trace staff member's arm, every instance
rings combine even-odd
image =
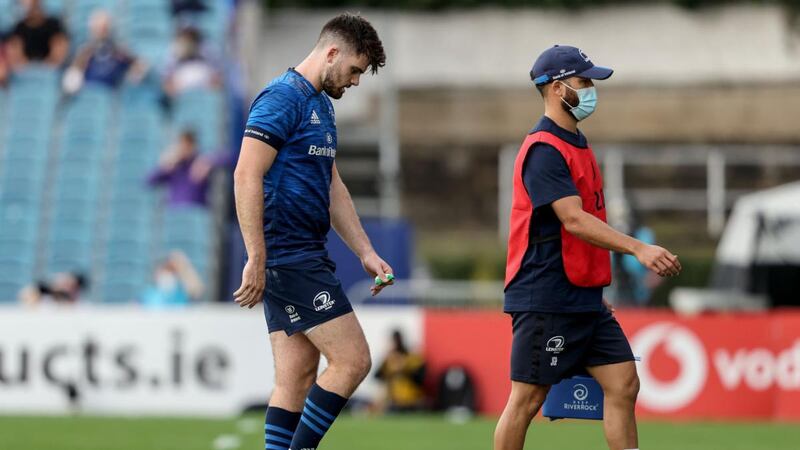
[[[252,308],[261,301],[266,282],[265,277],[266,248],[264,239],[263,220],[264,197],[263,178],[270,168],[277,155],[277,150],[271,146],[259,140],[244,136],[242,143],[240,154],[234,173],[234,190],[236,210],[248,257],[247,262],[243,270],[241,287],[233,294],[236,302],[242,307]]]
[[[552,207],[558,217],[568,232],[594,245],[617,252],[634,255],[644,266],[662,276],[670,276],[677,275],[682,269],[677,257],[664,248],[653,245],[649,245],[615,230],[604,222],[583,210],[581,197],[577,196],[568,196],[553,202]]]
[[[386,286],[394,283],[386,278],[386,274],[393,273],[392,268],[378,256],[371,244],[360,222],[348,190],[342,180],[334,163],[331,183],[330,200],[331,223],[334,229],[348,246],[359,258],[366,272],[373,276],[379,276],[384,283],[379,286],[372,286],[371,290],[374,297]]]

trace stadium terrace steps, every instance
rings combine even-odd
[[[48,68],[36,66],[31,66],[24,71],[15,75],[5,101],[5,127],[0,144],[0,243],[0,300],[14,300],[19,289],[32,280],[35,273],[36,247],[40,234],[42,199],[46,177],[50,139],[58,97],[58,73]]]
[[[129,301],[138,297],[150,276],[154,262],[173,248],[184,250],[203,275],[208,273],[211,245],[208,238],[211,228],[210,212],[162,212],[157,195],[144,185],[145,176],[156,164],[166,142],[167,122],[160,107],[160,89],[151,79],[138,86],[123,86],[119,94],[89,85],[60,109],[60,73],[44,66],[32,65],[15,75],[8,92],[0,91],[0,242],[0,301],[13,301],[21,287],[56,270],[87,270],[94,285],[89,296],[100,301]],[[88,19],[96,8],[107,9],[115,19],[120,41],[149,62],[156,73],[166,60],[176,25],[165,0],[44,0],[47,12],[63,16],[74,50],[88,39]],[[185,126],[196,130],[202,152],[218,151],[223,142],[226,112],[221,92],[193,91],[180,96],[175,100],[173,136]],[[190,18],[203,32],[212,48],[224,42],[229,12],[223,2],[208,2],[209,10]],[[22,14],[15,0],[0,0],[0,29],[10,28]],[[162,232],[155,230],[163,222],[172,223]],[[188,227],[192,232],[179,233],[180,227]]]

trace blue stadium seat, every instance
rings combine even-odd
[[[0,262],[0,302],[10,302],[15,301],[20,290],[25,286],[32,282],[34,273],[33,267],[33,263],[22,261],[14,261],[10,262]]]
[[[146,285],[139,278],[127,278],[107,281],[102,282],[98,294],[104,303],[125,303],[138,301]]]
[[[0,238],[0,264],[15,264],[33,266],[35,258],[35,254],[31,249],[35,248],[35,240],[21,236],[5,237]]]
[[[192,90],[181,94],[176,100],[174,121],[176,130],[188,128],[194,130],[198,136],[198,143],[202,152],[218,150],[221,144],[221,129],[223,125],[218,118],[224,116],[225,108],[224,100],[220,92],[209,90]]]
[[[92,243],[91,239],[65,239],[61,240],[51,240],[48,244],[47,250],[46,273],[53,273],[67,271],[76,271],[85,272],[91,267]]]
[[[18,19],[19,15],[18,6],[18,0],[0,0],[0,11],[5,12],[2,14],[0,14],[0,30],[6,31],[12,27]]]
[[[41,205],[42,194],[44,189],[42,183],[33,178],[3,176],[0,180],[0,200],[3,208],[22,208],[25,210],[37,210]]]

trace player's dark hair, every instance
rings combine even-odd
[[[545,87],[548,85],[546,84],[542,84],[540,85],[536,85],[536,89],[538,90],[542,97],[543,99],[545,96]]]
[[[369,66],[373,74],[377,73],[379,67],[384,67],[386,58],[382,43],[376,31],[370,23],[360,15],[348,13],[343,13],[328,21],[323,28],[320,34],[320,41],[329,36],[336,38],[342,41],[347,45],[358,55],[364,55],[368,58]]]

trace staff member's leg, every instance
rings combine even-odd
[[[498,422],[494,436],[494,450],[523,450],[527,430],[531,422],[543,404],[550,387],[549,385],[542,385],[530,384],[522,382],[512,381],[511,392],[506,406]]]
[[[275,369],[275,386],[270,399],[265,422],[265,438],[266,448],[273,450],[287,449],[289,445],[300,420],[303,403],[317,375],[320,353],[302,332],[289,336],[283,331],[276,331],[269,334],[273,353]]]
[[[494,450],[522,450],[529,425],[543,404],[550,387],[582,367],[587,348],[593,331],[593,316],[585,314],[554,314],[530,312],[514,312],[512,316],[513,336],[511,358],[511,373],[512,387],[508,402],[495,430],[494,443]]]
[[[371,367],[371,360],[368,346],[361,327],[353,312],[351,312],[321,324],[308,333],[307,337],[328,361],[328,366],[311,388],[303,408],[303,413],[290,447],[292,449],[317,448],[321,440],[343,408],[354,391],[367,375]]]
[[[612,450],[638,449],[638,437],[635,416],[635,404],[639,389],[639,381],[632,352],[629,344],[619,324],[610,312],[603,312],[597,324],[590,353],[587,359],[587,370],[600,384],[604,393],[604,429],[608,446]]]

